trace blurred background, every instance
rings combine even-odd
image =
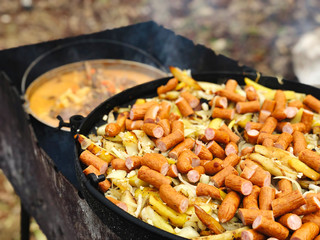
[[[0,0],[0,50],[46,41],[91,33],[124,26],[140,22],[152,20],[178,34],[190,39],[195,43],[204,45],[218,53],[222,54],[267,75],[283,77],[290,80],[294,80],[298,77],[300,81],[310,84],[316,85],[320,84],[320,30],[320,0],[250,0],[246,1],[226,0],[177,0],[173,1],[165,0],[67,0]],[[20,210],[19,199],[5,177],[0,170],[0,239],[20,239],[19,230],[20,226],[19,219]],[[33,220],[31,239],[46,239]]]

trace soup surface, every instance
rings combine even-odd
[[[119,92],[131,87],[148,81],[166,76],[167,74],[153,67],[143,64],[135,62],[120,60],[93,60],[70,64],[54,69],[42,75],[33,82],[28,88],[26,92],[27,108],[31,114],[41,121],[53,127],[57,127],[58,123],[57,116],[60,115],[66,122],[73,115],[79,114],[85,116],[89,114],[93,109],[106,99]]]

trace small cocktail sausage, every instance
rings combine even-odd
[[[108,167],[108,163],[104,161],[95,155],[90,152],[91,151],[86,150],[81,153],[79,158],[81,162],[85,164],[87,166],[92,165],[101,173],[99,174],[104,174],[106,171]]]
[[[169,207],[180,213],[183,213],[187,211],[189,202],[188,198],[187,198],[183,195],[175,190],[171,185],[167,184],[162,184],[159,189],[160,197]]]
[[[240,198],[239,194],[233,191],[230,191],[222,202],[218,210],[218,217],[220,222],[223,223],[227,222],[233,218],[239,206],[241,198]]]
[[[284,240],[288,237],[289,233],[289,230],[285,227],[279,223],[272,220],[266,218],[266,217],[259,215],[261,216],[257,216],[252,225],[252,228],[257,231],[267,236],[274,237],[280,240]]]
[[[139,169],[138,174],[138,178],[150,184],[159,189],[159,187],[163,184],[170,184],[171,182],[170,178],[166,177],[160,173],[147,167],[148,166],[143,166]]]

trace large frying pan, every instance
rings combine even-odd
[[[80,191],[98,217],[123,239],[184,239],[154,227],[134,217],[117,207],[103,196],[91,183],[82,172],[83,168],[78,157],[82,150],[77,142],[76,147],[75,166],[78,180],[81,186]],[[101,121],[102,117],[116,106],[125,106],[132,103],[135,99],[156,96],[156,89],[167,82],[170,78],[163,78],[128,89],[108,99],[91,112],[82,122],[79,128],[79,133],[86,135],[92,131],[97,124]],[[300,83],[285,80],[279,81],[278,78],[264,76],[259,79],[259,83],[267,87],[278,89],[284,89],[311,94],[315,96],[320,96],[320,89]],[[214,72],[194,75],[193,78],[199,81],[203,81],[221,84],[226,82],[230,78],[237,80],[240,85],[244,85],[244,77],[248,77],[252,79],[256,79],[256,75],[251,73],[247,74],[241,73]]]

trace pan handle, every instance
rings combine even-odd
[[[82,123],[84,120],[86,118],[81,115],[75,115],[71,117],[70,116],[69,123],[64,121],[62,117],[59,115],[58,114],[57,119],[59,120],[59,124],[57,128],[57,129],[61,130],[62,127],[65,127],[70,128],[71,132],[73,135],[77,133],[77,131]]]

